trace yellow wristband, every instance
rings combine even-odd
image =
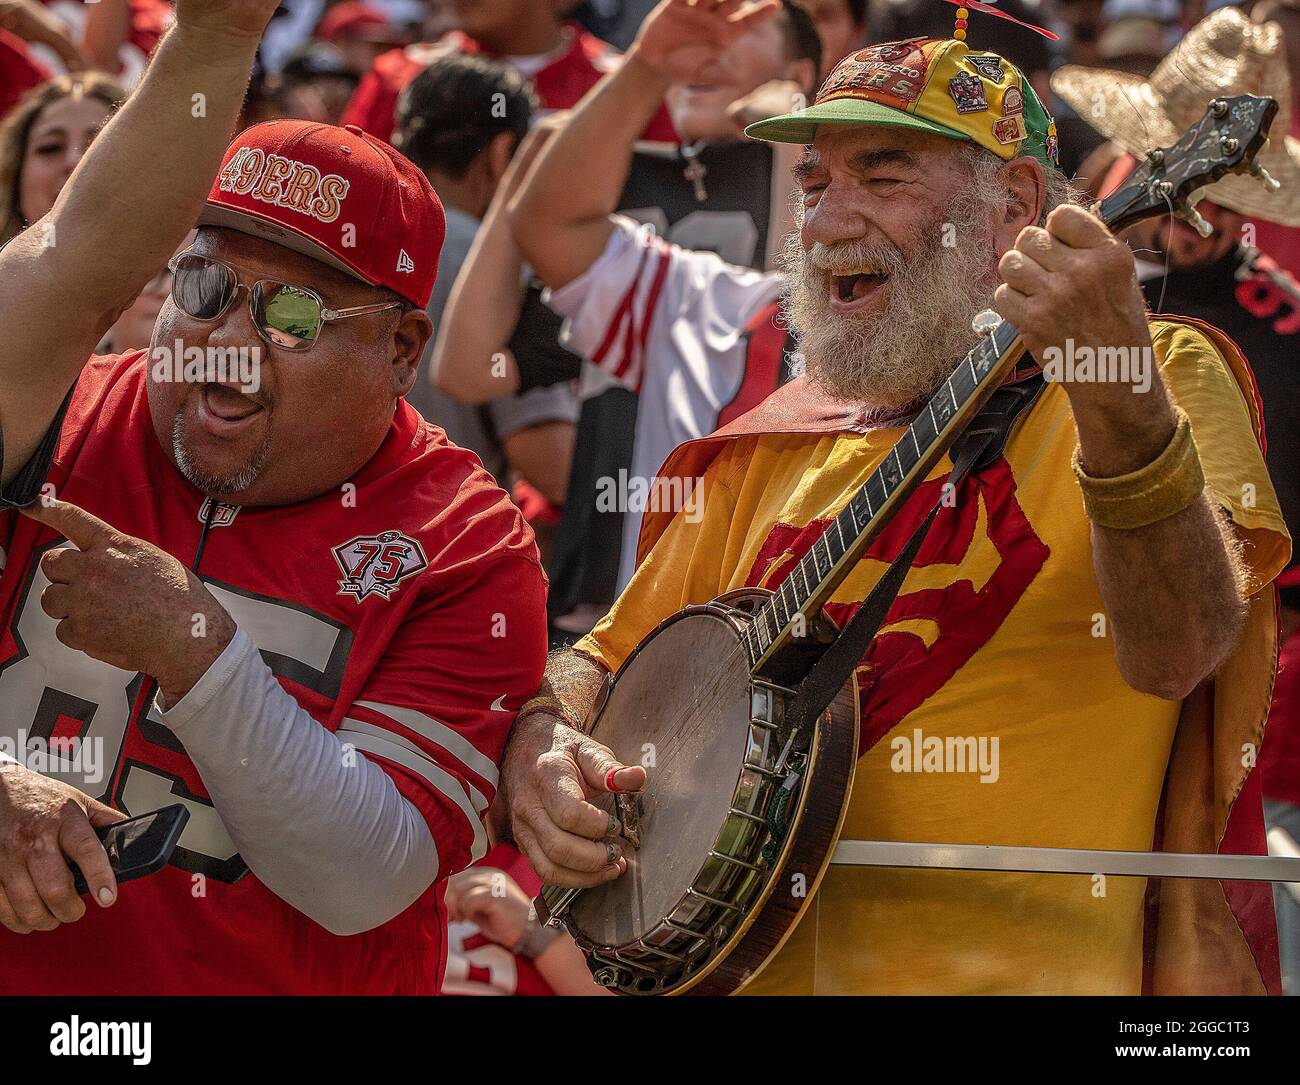
[[[1098,478],[1087,474],[1082,466],[1079,448],[1075,450],[1072,466],[1082,492],[1086,514],[1091,521],[1103,527],[1124,530],[1141,528],[1168,518],[1189,507],[1204,492],[1205,480],[1202,465],[1192,436],[1189,418],[1181,408],[1174,406],[1177,422],[1174,435],[1167,446],[1154,461],[1137,471],[1111,478]]]

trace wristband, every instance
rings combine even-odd
[[[520,719],[533,712],[540,712],[552,715],[560,719],[564,724],[581,733],[585,733],[584,725],[570,712],[558,698],[548,695],[539,695],[525,703],[520,709],[518,715]]]
[[[1111,478],[1097,478],[1086,473],[1081,461],[1080,450],[1076,447],[1071,466],[1079,483],[1088,519],[1102,527],[1123,530],[1133,530],[1167,519],[1192,505],[1206,488],[1203,468],[1192,436],[1190,420],[1182,408],[1174,407],[1177,422],[1174,434],[1166,448],[1150,463],[1134,472]]]

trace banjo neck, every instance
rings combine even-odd
[[[764,607],[756,613],[744,636],[756,672],[773,656],[812,626],[812,621],[899,508],[944,455],[1025,352],[1020,334],[1009,322],[1001,321],[962,361],[906,429],[889,454],[830,523]]]

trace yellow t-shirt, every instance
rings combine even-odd
[[[1134,691],[1120,678],[1092,562],[1089,526],[1069,464],[1077,436],[1062,386],[1049,384],[1035,408],[1017,425],[1002,460],[962,484],[952,505],[942,510],[859,674],[863,743],[842,838],[1149,850],[1179,705]],[[832,867],[790,940],[745,991],[757,993],[1141,993],[1144,880],[1140,878]],[[884,457],[903,431],[894,427],[861,434],[766,434],[736,438],[705,472],[703,517],[676,516],[607,616],[576,648],[614,671],[657,623],[680,608],[746,585],[775,586]],[[1242,394],[1221,356],[1202,334],[1184,325],[1152,323],[1155,354],[1169,393],[1190,415],[1211,496],[1246,530],[1252,593],[1284,566],[1290,546]],[[938,496],[952,462],[945,459],[837,590],[826,612],[840,626],[871,588]]]

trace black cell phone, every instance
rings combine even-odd
[[[189,818],[189,810],[182,804],[175,804],[150,813],[137,816],[96,830],[108,856],[109,862],[119,884],[157,871],[166,865]],[[90,892],[85,879],[75,864],[69,863],[77,893],[82,896]]]

